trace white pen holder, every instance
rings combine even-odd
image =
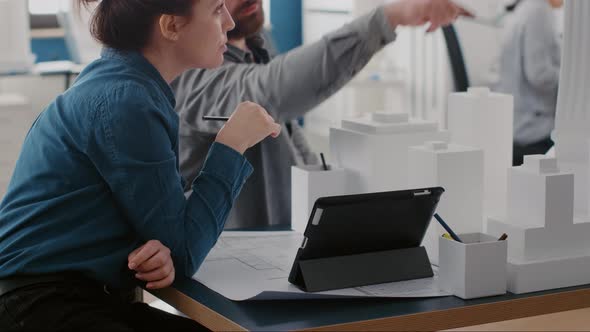
[[[442,237],[439,238],[439,280],[441,289],[450,292],[463,299],[471,299],[505,294],[507,289],[507,241],[498,241],[498,239],[485,234],[477,233],[458,235],[464,243],[459,242]]]
[[[322,197],[337,196],[349,194],[349,172],[343,169],[328,167],[328,171],[325,171],[322,165],[301,166],[292,166],[292,205],[291,209],[292,219],[292,229],[298,232],[304,233],[310,215],[316,200]]]

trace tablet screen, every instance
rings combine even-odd
[[[305,244],[298,255],[300,259],[311,259],[338,256],[342,256],[405,248],[419,247],[422,241],[444,189],[440,188],[427,188],[429,189],[411,190],[361,195],[322,198],[317,200],[305,232]]]

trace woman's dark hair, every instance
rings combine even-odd
[[[78,9],[82,5],[89,8],[90,4],[98,2],[98,5],[95,10],[90,25],[90,30],[94,38],[106,46],[112,48],[122,50],[140,50],[146,46],[151,35],[152,28],[155,23],[156,18],[163,14],[185,16],[190,16],[194,2],[198,0],[77,0]]]

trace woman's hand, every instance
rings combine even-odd
[[[229,120],[217,135],[216,141],[228,146],[242,154],[248,149],[257,144],[269,136],[275,138],[279,136],[281,131],[281,126],[275,122],[273,118],[268,114],[266,110],[259,105],[251,102],[244,102],[239,105],[234,113]]]
[[[151,289],[158,289],[165,288],[171,285],[175,278],[175,271],[170,250],[157,240],[151,240],[144,245],[132,252],[128,257],[128,265],[129,269],[136,271],[135,277],[140,280],[147,282],[146,288]]]
[[[394,27],[398,25],[407,26],[421,26],[429,22],[431,22],[427,32],[432,32],[442,26],[446,26],[454,22],[460,16],[474,17],[471,13],[459,6],[450,0],[401,0],[384,6],[384,9],[390,23]]]

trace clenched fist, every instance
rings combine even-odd
[[[244,102],[239,105],[234,113],[229,120],[217,135],[216,141],[232,148],[242,154],[248,149],[257,144],[269,136],[275,138],[279,136],[281,131],[281,126],[275,122],[273,118],[268,114],[266,110],[259,105],[251,102]]]

